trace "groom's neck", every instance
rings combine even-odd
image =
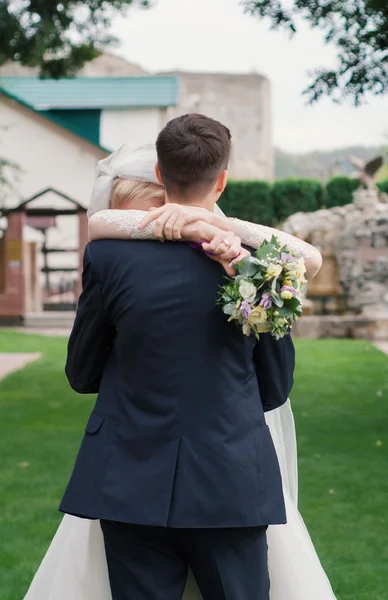
[[[187,198],[178,194],[174,195],[170,194],[170,195],[166,194],[166,203],[177,204],[184,206],[189,206],[202,208],[212,212],[214,210],[214,206],[216,202],[216,198],[213,197],[213,195],[209,196],[190,196],[190,198]]]

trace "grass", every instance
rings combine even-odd
[[[298,432],[300,477],[300,508],[339,600],[382,600],[387,598],[388,526],[388,480],[387,475],[388,453],[388,358],[374,348],[370,343],[361,341],[303,340],[297,342],[298,366],[295,387],[292,396]],[[92,398],[78,396],[68,388],[63,372],[65,339],[34,336],[0,330],[0,352],[43,352],[43,358],[0,382],[0,600],[21,600],[61,518],[56,509],[73,464],[86,420],[92,406]]]

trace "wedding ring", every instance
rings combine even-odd
[[[229,248],[230,248],[232,244],[231,243],[228,239],[225,239],[223,243]]]

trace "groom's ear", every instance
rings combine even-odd
[[[161,185],[164,185],[163,182],[160,171],[158,163],[156,163],[155,166],[155,173],[158,180]]]
[[[217,183],[217,193],[222,194],[226,188],[228,176],[228,170],[224,170],[219,177]]]

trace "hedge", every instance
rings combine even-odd
[[[277,181],[272,186],[271,193],[275,216],[278,222],[282,221],[298,211],[307,212],[315,211],[322,207],[323,203],[323,189],[321,184],[318,180],[308,179],[286,179]]]
[[[297,212],[311,212],[326,207],[342,206],[352,202],[352,193],[359,185],[358,180],[345,177],[335,177],[324,186],[320,181],[312,179],[289,179],[279,180],[271,184],[264,181],[230,181],[219,202],[221,208],[226,214],[266,225],[275,225]],[[388,194],[388,179],[379,183],[378,187]]]
[[[334,177],[326,185],[324,204],[327,208],[338,206],[342,206],[351,203],[353,198],[352,194],[359,186],[359,180],[346,177]]]
[[[386,180],[384,180],[378,183],[377,185],[381,191],[388,194],[388,179]]]
[[[275,218],[273,202],[271,196],[271,186],[268,182],[262,181],[231,181],[228,185],[220,200],[219,204],[221,208],[228,216],[241,218],[248,221],[259,222],[265,225],[273,225]]]

